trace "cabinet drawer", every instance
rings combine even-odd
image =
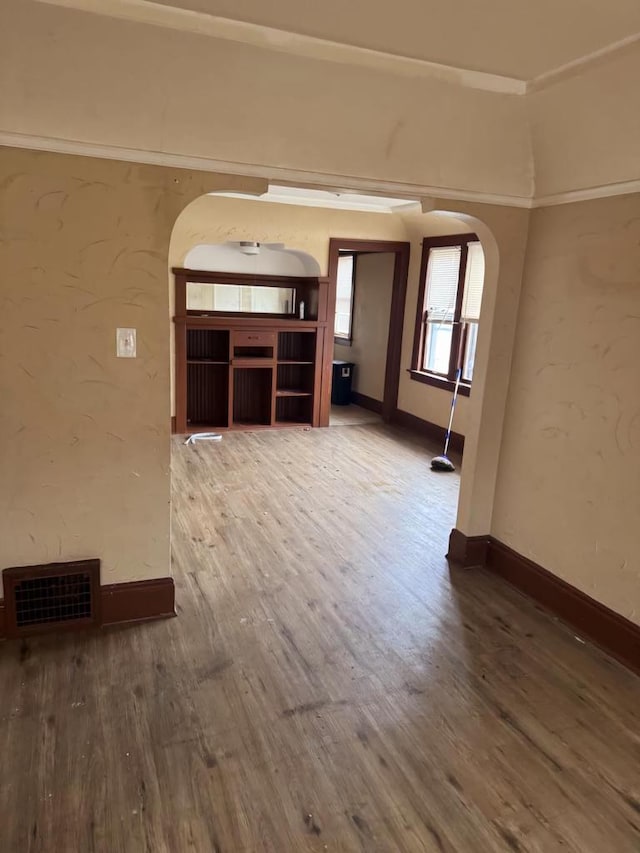
[[[233,342],[234,346],[243,347],[271,347],[275,348],[278,333],[258,330],[246,330],[244,331],[234,331],[233,336]]]

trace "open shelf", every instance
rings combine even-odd
[[[229,369],[227,364],[201,363],[187,363],[187,424],[191,427],[203,425],[207,427],[228,427],[228,417]]]
[[[297,396],[286,395],[276,397],[276,423],[292,425],[310,425],[312,421],[312,395]]]
[[[314,361],[308,361],[289,359],[278,359],[278,364],[289,365],[289,364],[294,365],[313,365]]]
[[[279,362],[300,363],[314,363],[315,359],[316,336],[313,330],[307,331],[298,330],[294,331],[280,331],[278,335],[278,340],[277,357]]]
[[[230,336],[228,330],[208,329],[187,329],[187,361],[200,361],[228,363],[229,357]]]
[[[225,361],[209,359],[202,359],[190,358],[187,360],[187,364],[207,365],[211,365],[218,366],[223,365],[228,366],[229,362]]]
[[[314,387],[315,371],[313,365],[291,362],[278,363],[277,370],[277,374],[276,397],[299,397],[312,396]]]
[[[271,424],[272,392],[273,370],[267,370],[263,367],[234,367],[233,374],[233,424],[241,426],[262,426]]]
[[[241,359],[246,360],[254,359],[273,360],[274,356],[273,347],[269,346],[234,346],[233,356],[235,360]]]

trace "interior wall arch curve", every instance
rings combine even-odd
[[[183,265],[187,269],[258,275],[311,276],[320,276],[320,265],[314,257],[306,252],[288,248],[283,244],[262,244],[257,241],[228,241],[224,243],[198,243],[186,252]]]
[[[469,398],[468,418],[461,478],[456,528],[468,536],[486,536],[490,534],[503,428],[511,370],[529,222],[529,210],[476,203],[438,200],[424,200],[423,209],[443,211],[461,221],[480,238],[485,258],[485,276],[472,391]]]

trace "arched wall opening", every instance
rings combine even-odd
[[[315,259],[322,276],[327,274],[329,238],[337,236],[364,239],[408,240],[412,245],[404,318],[398,407],[444,426],[449,412],[450,394],[425,386],[416,389],[403,368],[410,364],[419,278],[421,241],[425,237],[476,231],[485,252],[485,281],[472,393],[469,398],[459,398],[455,428],[466,436],[456,527],[469,535],[486,535],[490,529],[500,439],[507,389],[529,212],[495,206],[422,199],[420,211],[410,210],[389,215],[261,203],[253,199],[201,195],[185,207],[174,222],[169,249],[169,267],[182,267],[198,246],[215,244],[219,246],[243,240],[279,244],[291,252]],[[174,353],[171,348],[172,415],[173,407]],[[173,276],[169,276],[171,314],[173,311]]]
[[[246,228],[247,216],[236,215],[204,232],[187,214],[208,201],[204,194],[218,190],[259,195],[269,189],[263,179],[13,149],[4,156],[3,175],[17,177],[6,184],[6,202],[18,226],[6,239],[7,291],[6,391],[18,402],[6,412],[4,436],[13,449],[5,473],[8,494],[28,490],[29,508],[6,503],[0,524],[4,565],[43,564],[55,557],[77,559],[99,554],[105,585],[162,578],[170,572],[170,340],[173,288],[167,267],[182,263],[187,250],[197,243],[247,239],[279,242],[313,255],[326,273],[329,231],[354,238],[407,239],[406,216],[376,214],[358,221],[343,211],[334,211],[331,228],[318,235],[303,210],[295,211],[297,239],[290,239],[291,207],[286,221],[279,218],[277,205],[262,204],[251,228]],[[484,335],[486,382],[481,400],[475,392],[458,406],[457,424],[467,439],[458,525],[468,536],[490,534],[493,494],[529,214],[527,210],[425,198],[423,212],[448,211],[469,231],[468,217],[485,225],[496,241],[500,258],[490,340]],[[138,358],[124,361],[114,357],[115,327],[135,327],[138,331]],[[416,301],[415,276],[410,270],[405,323],[410,324]],[[411,236],[413,270],[418,264],[420,233]],[[24,348],[24,329],[32,329],[40,344]],[[42,479],[42,458],[53,460],[52,477]],[[400,399],[409,392],[407,374],[401,371]],[[245,199],[220,199],[227,206],[248,204]],[[35,205],[40,197],[47,197],[47,205]],[[396,234],[389,234],[389,223],[395,223]],[[36,537],[31,517],[37,517]]]

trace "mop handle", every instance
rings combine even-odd
[[[447,456],[454,414],[458,393],[461,376],[461,368],[458,367],[456,375],[456,382],[454,392],[451,403],[450,415],[445,439],[444,452],[443,456]]]

